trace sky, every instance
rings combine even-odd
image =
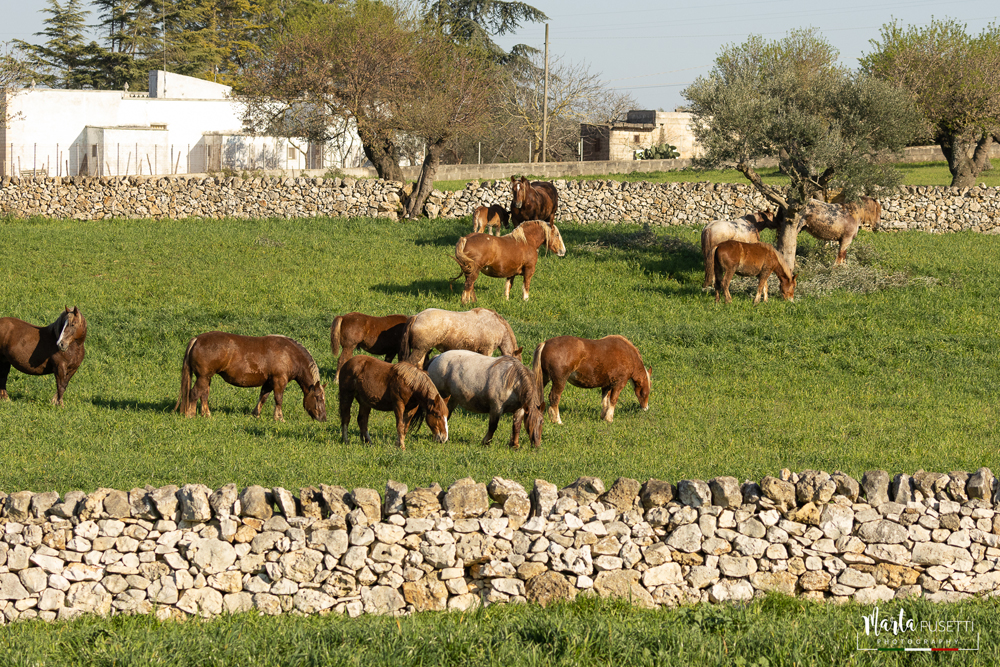
[[[817,2],[802,0],[758,0],[754,2],[727,0],[703,0],[686,3],[637,0],[532,0],[527,3],[548,14],[550,59],[559,56],[563,62],[585,64],[592,73],[599,74],[608,88],[630,92],[638,103],[638,108],[672,110],[686,103],[681,92],[699,76],[708,74],[721,47],[744,42],[751,35],[760,35],[768,39],[780,39],[793,29],[814,27],[840,52],[841,64],[855,69],[859,57],[872,50],[869,40],[878,39],[881,26],[895,20],[904,25],[927,25],[933,18],[955,18],[966,25],[968,34],[979,34],[988,24],[1000,22],[1000,3],[995,0],[903,1],[842,0],[838,2]],[[16,39],[36,41],[32,34],[42,29],[44,0],[2,0],[5,20],[0,28],[0,43]],[[546,30],[542,24],[526,24],[515,34],[496,39],[505,48],[521,42],[542,49]]]

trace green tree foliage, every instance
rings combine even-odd
[[[486,51],[497,64],[517,63],[526,64],[529,56],[538,52],[535,48],[522,44],[515,45],[508,53],[493,41],[493,36],[506,34],[516,31],[523,22],[544,22],[549,18],[541,11],[525,3],[511,0],[439,0],[425,4],[424,19],[457,43]]]
[[[706,166],[732,163],[767,199],[785,211],[785,221],[779,231],[779,249],[788,265],[793,268],[797,236],[802,224],[799,213],[811,198],[824,198],[827,189],[842,189],[847,199],[899,185],[901,177],[891,163],[919,129],[919,114],[904,92],[876,78],[837,66],[837,51],[814,30],[792,31],[787,37],[773,42],[754,35],[746,43],[724,47],[708,77],[700,77],[683,92],[693,112],[695,134],[706,151],[700,162]],[[777,156],[782,171],[790,180],[786,191],[763,183],[755,168],[756,161]]]
[[[84,37],[89,10],[84,9],[81,0],[65,0],[64,4],[56,0],[48,0],[46,8],[41,10],[49,15],[43,22],[46,28],[34,35],[47,38],[44,44],[38,45],[15,39],[14,43],[24,54],[26,64],[37,83],[56,88],[81,88],[94,87],[92,65],[93,59],[100,54],[101,48],[94,42],[87,43]]]
[[[954,187],[971,187],[988,163],[988,150],[1000,134],[1000,28],[992,24],[976,37],[966,34],[966,26],[954,20],[933,20],[929,26],[903,28],[896,22],[882,26],[880,41],[870,40],[874,51],[860,59],[866,72],[904,88],[909,92],[923,114],[926,122],[925,134],[941,147],[948,162]]]

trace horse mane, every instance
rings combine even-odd
[[[309,362],[310,384],[318,384],[321,380],[318,366],[312,356],[302,344],[290,337],[278,334],[273,334],[274,336],[283,338],[292,343],[303,353],[304,353]]]
[[[525,365],[512,357],[501,356],[492,366],[500,366],[502,388],[506,391],[518,390],[519,399],[534,406],[540,403],[541,394],[539,384]]]
[[[400,362],[394,365],[397,374],[405,384],[415,391],[425,395],[434,396],[438,394],[437,389],[427,374],[408,362]]]
[[[516,241],[523,243],[527,243],[528,241],[522,229],[522,225],[527,223],[522,223],[505,236],[512,238]]]

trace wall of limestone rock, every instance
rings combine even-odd
[[[397,218],[405,195],[402,183],[378,180],[289,178],[92,178],[35,180],[11,178],[0,179],[0,213],[21,217],[36,215],[74,219],[147,218],[287,218],[329,216],[363,216]],[[557,220],[578,222],[621,221],[657,225],[702,224],[715,219],[738,217],[768,204],[749,184],[674,183],[670,184],[626,183],[615,181],[554,181],[560,196]],[[899,193],[883,198],[882,230],[916,229],[931,232],[967,230],[997,233],[1000,229],[1000,188],[959,189],[921,186],[903,188]],[[454,192],[433,191],[425,211],[431,218],[469,216],[477,205],[510,204],[509,180],[473,182],[466,189]]]
[[[871,470],[859,482],[840,472],[804,471],[740,484],[734,477],[678,481],[617,479],[608,489],[599,478],[583,477],[563,489],[537,479],[530,492],[516,482],[495,477],[489,484],[463,478],[444,490],[439,486],[411,489],[390,480],[383,492],[323,485],[300,489],[297,496],[282,488],[189,485],[142,489],[0,494],[0,624],[25,619],[69,619],[81,614],[153,613],[162,618],[254,611],[265,614],[297,613],[396,614],[427,610],[467,610],[478,605],[530,601],[542,604],[583,595],[622,597],[648,607],[703,601],[747,600],[773,590],[814,600],[874,602],[920,596],[941,602],[996,593],[1000,586],[1000,490],[989,469],[974,472],[890,474]]]

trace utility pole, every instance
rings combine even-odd
[[[548,56],[549,38],[549,27],[546,22],[545,29],[544,66],[543,108],[542,148],[541,153],[541,162],[546,162],[547,140],[547,107],[549,72],[549,60]]]

